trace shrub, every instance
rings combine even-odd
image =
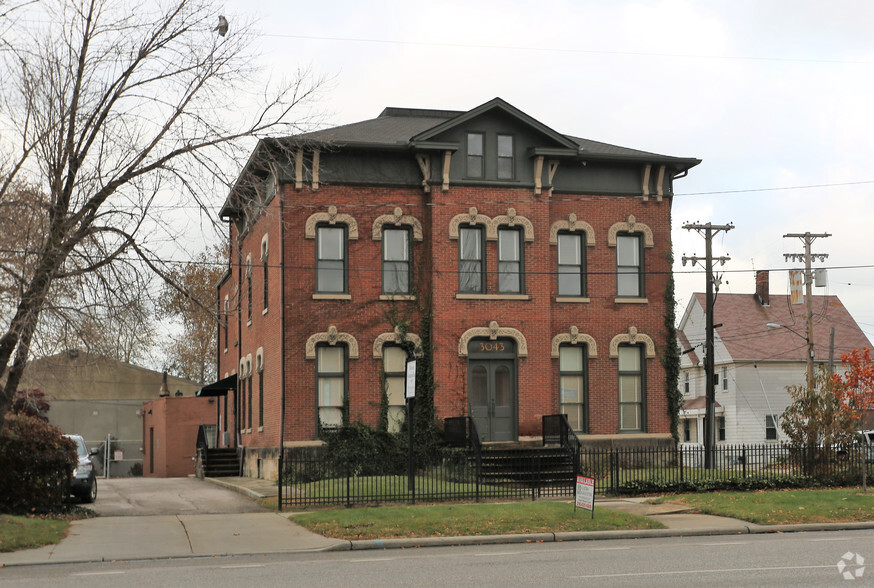
[[[69,494],[70,476],[78,461],[74,441],[64,437],[58,429],[34,417],[8,414],[0,436],[0,464],[5,464],[0,479],[0,511],[10,513],[35,512],[57,511]]]

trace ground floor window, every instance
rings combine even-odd
[[[777,419],[776,415],[765,415],[765,440],[777,440]]]
[[[387,399],[387,431],[393,433],[399,432],[404,421],[406,413],[405,398],[405,372],[407,355],[403,348],[396,346],[386,346],[383,350],[383,368],[385,391]]]
[[[587,402],[586,350],[584,345],[562,345],[559,349],[559,413],[567,415],[569,425],[576,432],[588,433]]]
[[[642,347],[638,345],[620,345],[618,349],[619,407],[619,427],[621,432],[644,431],[644,374],[642,354]]]
[[[345,422],[346,388],[346,346],[335,345],[337,346],[317,346],[317,379],[318,413],[319,423],[322,428],[336,428],[342,426]]]

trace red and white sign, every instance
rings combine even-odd
[[[594,511],[594,486],[595,482],[594,478],[590,478],[582,476],[577,476],[575,500],[576,507]]]

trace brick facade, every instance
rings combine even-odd
[[[416,161],[426,180],[392,182],[372,172],[358,178],[354,166],[340,167],[345,151],[341,143],[320,161],[332,180],[318,182],[319,154],[297,155],[292,170],[267,176],[270,189],[259,194],[260,206],[248,206],[232,194],[222,213],[229,221],[233,254],[229,274],[218,289],[219,304],[229,301],[227,349],[224,328],[219,333],[219,376],[237,373],[246,384],[230,396],[230,405],[243,400],[226,418],[246,451],[265,454],[277,446],[316,441],[319,417],[315,352],[319,345],[346,344],[348,421],[377,425],[383,391],[381,350],[374,351],[375,341],[392,340],[396,323],[406,323],[411,336],[430,332],[435,387],[434,403],[438,419],[469,414],[469,361],[464,341],[506,340],[515,346],[511,437],[539,436],[541,416],[559,412],[558,358],[553,357],[553,339],[564,334],[566,342],[587,342],[588,421],[586,433],[594,439],[620,435],[616,345],[621,342],[642,345],[645,392],[640,434],[663,438],[671,436],[662,354],[667,353],[665,328],[666,294],[670,273],[670,182],[653,184],[659,196],[649,196],[650,157],[666,161],[670,179],[698,162],[634,152],[617,163],[613,152],[604,154],[606,173],[616,177],[618,186],[637,180],[638,191],[590,190],[575,180],[575,167],[560,181],[565,160],[558,164],[553,184],[524,181],[532,163],[523,144],[516,147],[517,183],[454,180],[440,156],[391,154],[405,179]],[[382,291],[382,248],[378,220],[386,226],[416,221],[421,227],[421,240],[411,239],[413,296],[385,296]],[[348,289],[340,297],[316,293],[314,226],[346,226],[347,230]],[[558,296],[557,247],[550,239],[552,227],[565,226],[585,227],[586,297],[572,299]],[[459,226],[482,227],[485,233],[485,293],[459,294]],[[617,247],[609,242],[616,232],[638,236],[643,243],[643,295],[630,299],[617,296]],[[515,295],[498,294],[498,248],[494,227],[521,227],[523,291]],[[496,125],[510,124],[520,144],[534,123],[500,101],[467,113],[447,113],[444,136],[451,138],[453,120],[476,127],[478,113]],[[547,134],[539,143],[558,142],[575,164],[581,157],[567,147],[568,137]],[[262,252],[265,235],[268,243],[266,309]],[[451,157],[452,166],[464,166],[464,143]],[[263,412],[259,407],[259,379],[263,377]],[[247,270],[247,259],[251,259],[251,295]],[[259,372],[258,351],[264,359]]]

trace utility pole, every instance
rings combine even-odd
[[[808,232],[801,234],[785,234],[784,238],[801,238],[805,248],[803,254],[784,254],[784,261],[804,261],[805,267],[804,274],[805,290],[807,345],[807,393],[812,394],[815,386],[814,367],[814,350],[812,296],[813,273],[811,267],[811,260],[817,258],[823,262],[828,258],[828,254],[811,254],[811,245],[816,238],[826,238],[832,235],[827,233],[817,234]]]
[[[718,280],[714,279],[713,271],[712,240],[713,236],[721,231],[728,231],[734,228],[732,222],[726,225],[698,224],[684,224],[684,230],[695,230],[705,238],[706,250],[704,260],[706,276],[706,303],[705,307],[706,323],[705,366],[706,405],[705,416],[705,469],[713,469],[714,465],[715,429],[715,368],[714,345],[714,284],[718,292]],[[682,261],[684,267],[688,260],[694,265],[702,259],[696,256],[689,257],[683,256]],[[731,258],[721,257],[716,260],[722,265]]]

